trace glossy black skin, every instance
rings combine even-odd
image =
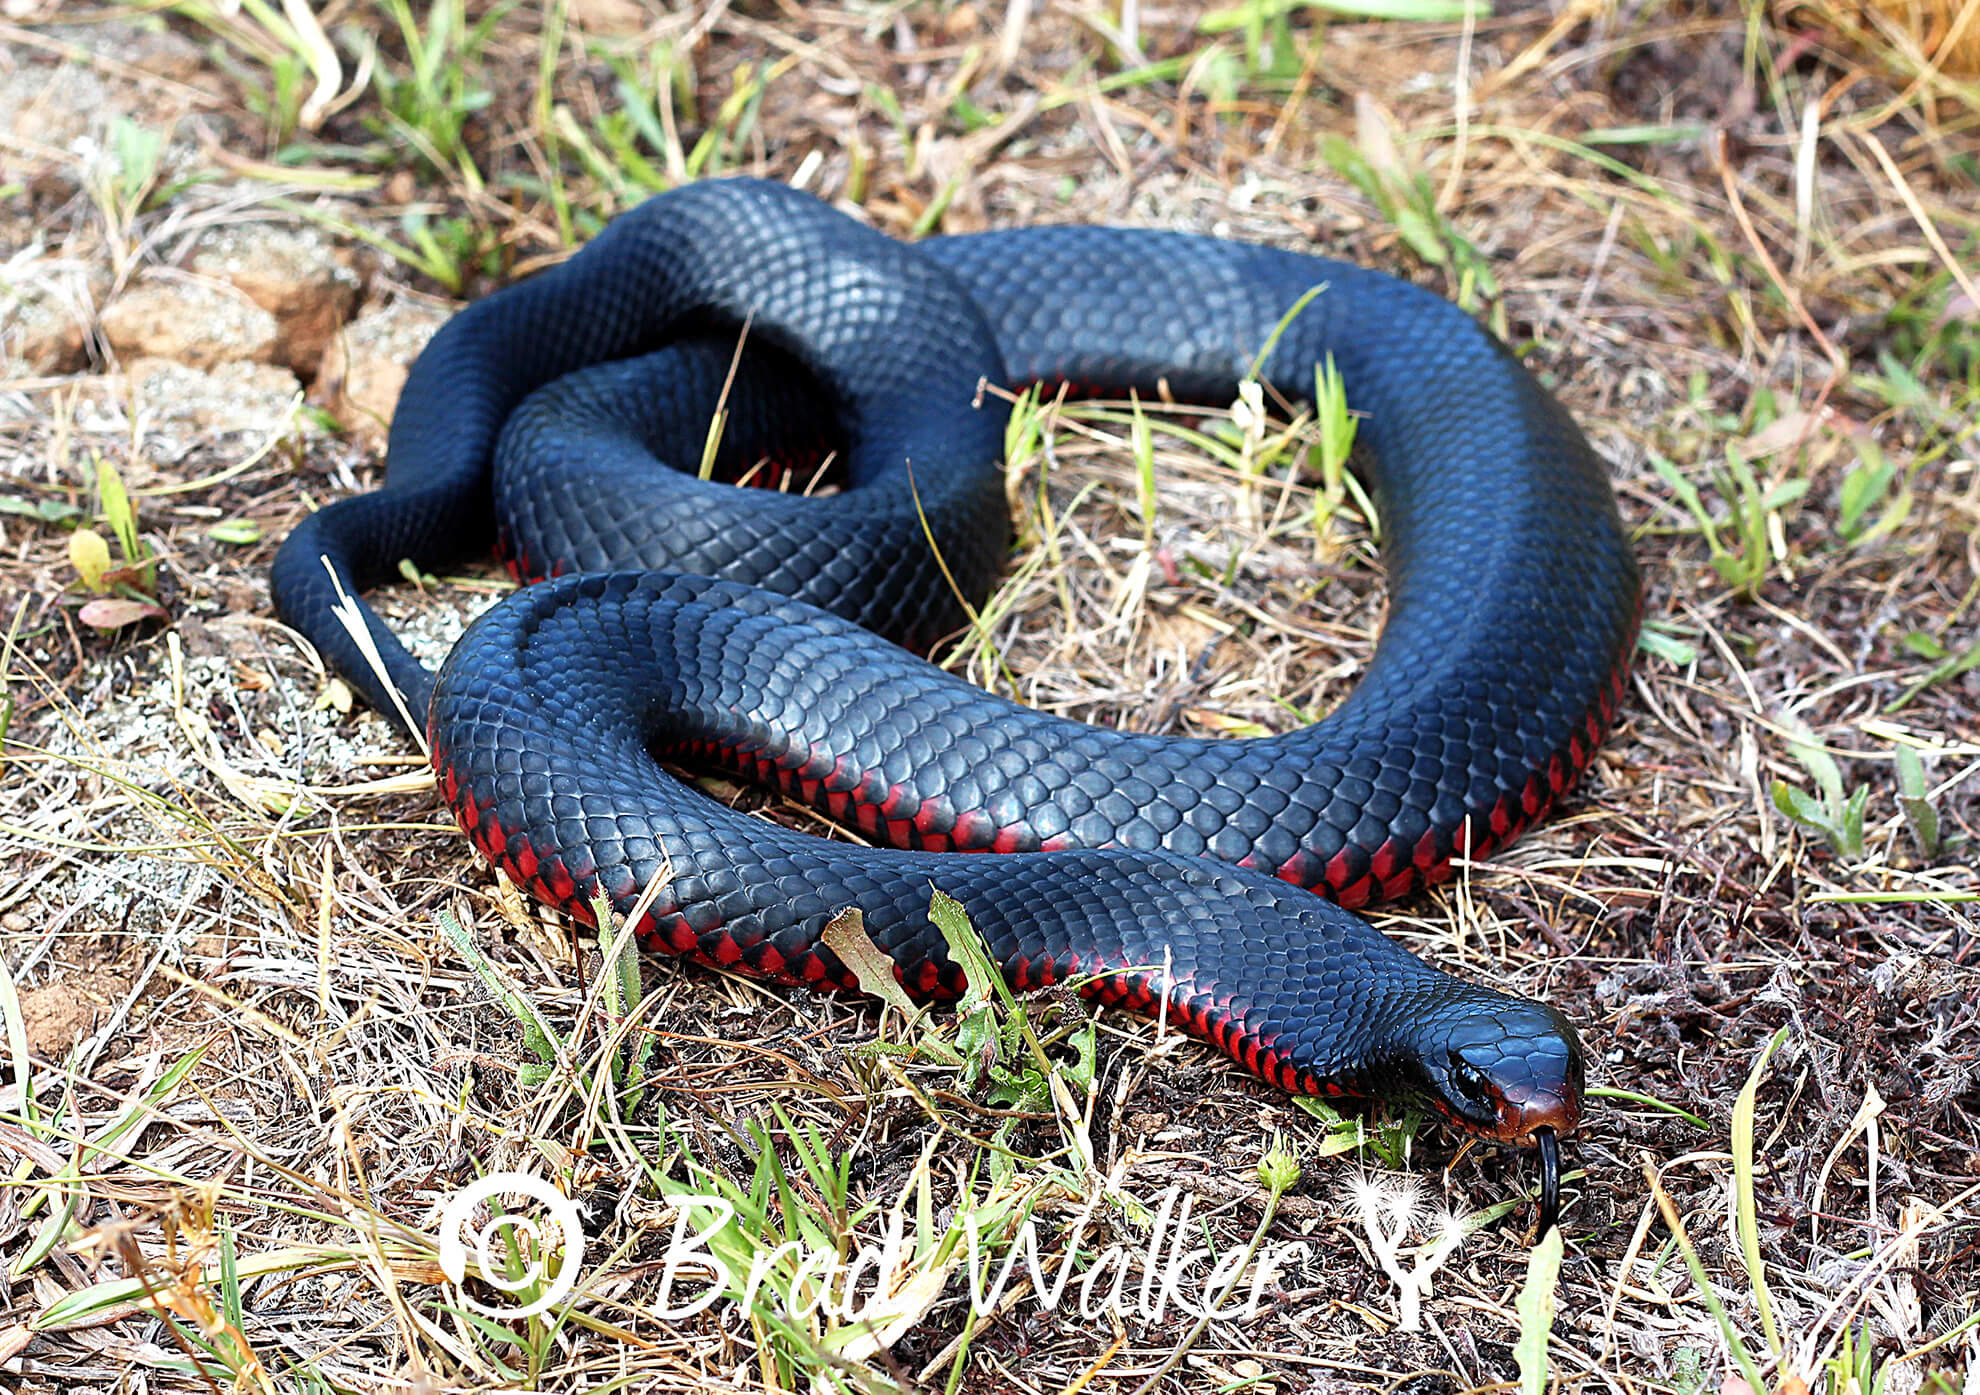
[[[1440,878],[1455,850],[1481,855],[1539,817],[1584,764],[1611,718],[1636,627],[1638,581],[1601,464],[1566,414],[1486,332],[1438,297],[1381,274],[1288,252],[1177,234],[1054,227],[900,245],[782,187],[738,180],[684,187],[627,213],[569,263],[476,303],[444,328],[416,365],[394,421],[387,489],[319,512],[284,545],[272,578],[279,608],[377,703],[383,693],[327,616],[327,557],[354,593],[411,558],[432,568],[495,534],[490,479],[504,425],[504,541],[534,571],[666,568],[664,576],[571,577],[506,599],[464,636],[432,692],[430,676],[374,621],[390,674],[429,721],[444,793],[479,843],[542,897],[569,905],[599,884],[626,910],[664,859],[675,871],[646,928],[656,945],[785,977],[845,982],[817,932],[834,911],[855,903],[914,991],[952,991],[951,972],[925,914],[930,883],[961,897],[1008,973],[1026,984],[1097,968],[1169,963],[1171,982],[1113,977],[1095,992],[1146,1008],[1164,998],[1175,1017],[1287,1088],[1360,1094],[1427,1093],[1459,1127],[1517,1145],[1577,1123],[1582,1060],[1559,1014],[1437,974],[1353,917],[1270,874],[1361,902]],[[1316,283],[1326,287],[1282,334],[1261,376],[1287,400],[1309,396],[1315,363],[1332,354],[1373,450],[1391,615],[1370,669],[1349,699],[1317,726],[1260,742],[1171,740],[1100,731],[1003,705],[855,628],[920,643],[955,619],[915,501],[963,590],[980,595],[1001,561],[1007,528],[997,467],[1007,412],[980,384],[1043,380],[1223,403],[1292,304]],[[740,323],[764,355],[736,387],[732,470],[759,452],[840,453],[849,487],[824,506],[669,477],[686,503],[581,502],[579,479],[613,479],[656,444],[679,465],[699,426],[668,425],[657,397],[704,423]],[[723,811],[658,770],[655,750],[727,762],[857,821],[927,847],[1011,847],[1001,859],[826,843]],[[698,570],[779,589],[855,623],[761,592],[670,573]]]

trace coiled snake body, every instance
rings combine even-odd
[[[1025,988],[1090,974],[1088,993],[1170,1017],[1286,1090],[1361,1096],[1419,1092],[1468,1132],[1544,1151],[1550,1222],[1557,1136],[1578,1122],[1583,1061],[1571,1027],[1556,1011],[1435,972],[1343,909],[1441,880],[1455,855],[1485,856],[1541,817],[1584,767],[1615,715],[1634,638],[1639,581],[1601,464],[1564,411],[1489,334],[1441,298],[1376,272],[1288,252],[1181,234],[1063,226],[900,244],[782,185],[735,179],[683,187],[625,214],[569,262],[475,303],[443,327],[416,364],[393,422],[387,488],[318,511],[282,547],[272,574],[278,608],[388,713],[391,698],[330,615],[333,567],[353,593],[410,559],[430,568],[495,536],[522,571],[565,574],[503,600],[463,635],[435,682],[367,610],[388,673],[427,728],[442,792],[474,843],[531,893],[586,920],[594,887],[627,912],[664,867],[670,874],[640,928],[651,946],[783,979],[852,989],[851,974],[819,937],[829,918],[851,905],[915,994],[953,994],[960,979],[927,915],[931,886],[960,899],[1012,983]],[[1373,455],[1390,577],[1389,616],[1372,664],[1352,694],[1319,724],[1268,739],[1198,740],[1110,732],[1023,709],[942,673],[876,635],[925,644],[960,618],[929,538],[964,592],[981,594],[1002,558],[1008,529],[999,470],[1007,408],[981,385],[1043,381],[1225,404],[1268,342],[1259,378],[1288,401],[1311,397],[1315,366],[1332,354]],[[665,504],[635,502],[620,472],[657,452],[692,469],[742,325],[750,343],[722,450],[736,463],[843,456],[846,489],[813,501],[669,474]],[[666,775],[655,755],[710,760],[782,788],[892,848],[823,841],[732,811]]]

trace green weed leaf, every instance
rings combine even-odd
[[[1929,798],[1923,765],[1915,751],[1907,745],[1898,745],[1894,752],[1899,791],[1898,802],[1914,843],[1923,859],[1929,862],[1936,859],[1942,846],[1939,817]]]
[[[1800,789],[1776,779],[1772,785],[1772,797],[1776,808],[1794,822],[1817,832],[1826,832],[1828,828],[1828,812],[1819,800]]]
[[[1521,1395],[1545,1395],[1549,1370],[1547,1346],[1556,1310],[1556,1295],[1565,1242],[1560,1225],[1551,1226],[1530,1252],[1526,1276],[1514,1305],[1520,1332],[1513,1352],[1518,1369]]]

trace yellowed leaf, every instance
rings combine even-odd
[[[100,592],[104,587],[104,578],[110,569],[111,561],[108,545],[100,535],[90,529],[79,529],[70,536],[69,553],[71,564],[88,590]]]
[[[862,914],[857,907],[848,907],[833,918],[823,930],[822,939],[853,973],[862,991],[881,1000],[911,1019],[916,1015],[916,1009],[896,978],[894,963],[865,932]]]

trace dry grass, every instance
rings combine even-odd
[[[1647,571],[1650,636],[1624,720],[1569,807],[1501,860],[1382,919],[1422,954],[1558,1003],[1583,1024],[1609,1088],[1579,1149],[1551,1362],[1577,1389],[1698,1391],[1729,1377],[1726,1345],[1644,1180],[1651,1170],[1768,1384],[1834,1382],[1845,1339],[1893,1389],[1972,1390],[1980,1244],[1980,879],[1973,874],[1980,760],[1980,456],[1980,93],[1928,44],[1824,1],[1779,12],[1592,3],[1443,24],[1358,23],[1310,11],[1213,36],[1180,7],[709,7],[671,16],[632,0],[593,0],[547,15],[531,6],[501,13],[469,78],[490,99],[412,180],[362,158],[398,39],[348,107],[252,99],[285,51],[245,9],[200,64],[163,71],[130,48],[130,12],[7,8],[8,64],[58,56],[176,142],[152,180],[93,179],[65,145],[0,133],[0,249],[12,283],[96,307],[208,225],[313,207],[411,247],[413,207],[449,240],[417,270],[362,249],[373,290],[469,288],[563,250],[640,192],[608,143],[624,71],[683,96],[643,155],[662,176],[743,168],[856,200],[889,232],[1088,219],[1216,231],[1379,264],[1466,300],[1548,377],[1609,459]],[[0,799],[0,1257],[0,1373],[20,1390],[791,1388],[827,1368],[816,1329],[731,1303],[678,1325],[650,1318],[672,1213],[652,1174],[683,1178],[682,1154],[744,1187],[768,1157],[791,1178],[782,1222],[833,1214],[831,1188],[799,1155],[809,1127],[882,1214],[926,1185],[932,1225],[1023,1193],[1056,1218],[1101,1199],[1089,1245],[1141,1236],[1139,1209],[1182,1187],[1210,1244],[1243,1245],[1266,1204],[1254,1171],[1276,1133],[1305,1150],[1271,1236],[1310,1247],[1255,1318],[1211,1326],[1163,1388],[1468,1390],[1511,1379],[1524,1237],[1488,1227],[1441,1273],[1424,1332],[1404,1332],[1344,1192],[1365,1161],[1320,1156],[1320,1127],[1282,1097],[1146,1024],[1103,1018],[1095,1101],[1009,1107],[967,1097],[952,1067],[854,1052],[880,1030],[870,1009],[660,965],[617,1011],[561,931],[505,902],[381,722],[324,709],[314,660],[268,617],[263,571],[273,545],[312,501],[376,481],[377,461],[310,415],[133,394],[93,340],[76,370],[0,379],[1,491],[50,517],[0,516],[7,729]],[[1010,483],[1023,538],[977,678],[1058,712],[1149,729],[1279,728],[1345,692],[1380,628],[1379,564],[1350,514],[1316,531],[1311,482],[1275,466],[1250,479],[1162,437],[1151,520],[1119,425],[1070,412]],[[1131,1390],[1182,1341],[1187,1320],[1091,1322],[1029,1304],[969,1325],[955,1284],[890,1350],[838,1369],[847,1386]],[[560,1325],[477,1326],[438,1272],[439,1204],[485,1169],[521,1167],[563,1179],[594,1227],[585,1297]],[[94,510],[98,456],[131,485],[169,619],[105,634],[79,622],[66,506]],[[1526,1172],[1426,1131],[1411,1160],[1455,1204],[1509,1202]],[[1757,1082],[1753,1222],[1770,1316],[1732,1225],[1734,1101],[1777,1031],[1786,1039]],[[1820,793],[1822,757],[1867,798],[1860,849],[1781,817],[1774,783]],[[385,599],[434,655],[497,587],[487,578]],[[648,1097],[623,1120],[601,1084],[617,1031],[651,1043]],[[1898,750],[1918,753],[1944,845],[1921,852],[1899,802]],[[545,1081],[492,983],[522,995],[568,1044]],[[484,971],[434,927],[444,909],[473,929]],[[392,25],[368,5],[334,5],[326,24]],[[216,541],[219,522],[256,524],[256,541]]]

